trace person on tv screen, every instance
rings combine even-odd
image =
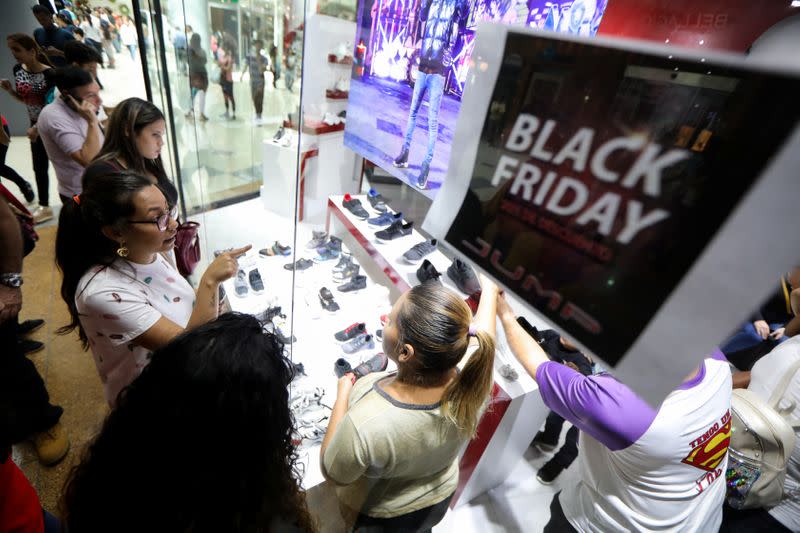
[[[421,38],[418,72],[415,83],[407,125],[400,154],[395,158],[393,165],[398,168],[407,168],[410,147],[419,109],[426,92],[429,100],[428,123],[428,141],[427,150],[417,180],[417,185],[421,190],[426,188],[438,132],[438,116],[444,89],[446,68],[452,63],[452,51],[461,21],[465,20],[468,12],[467,6],[460,0],[424,0],[419,15]]]

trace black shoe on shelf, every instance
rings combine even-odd
[[[360,290],[366,288],[366,276],[362,275],[355,275],[346,283],[337,287],[337,290],[341,292],[352,292]]]
[[[403,224],[402,221],[396,221],[387,228],[379,231],[375,233],[376,240],[379,242],[387,242],[410,235],[412,231],[414,223],[410,222]]]
[[[544,432],[539,431],[532,442],[531,445],[537,448],[540,452],[547,453],[553,451],[557,445],[559,441],[547,438]]]
[[[279,241],[275,241],[271,248],[274,254],[275,255],[279,255],[286,256],[290,255],[292,250],[291,246],[281,244]]]
[[[342,378],[345,374],[353,372],[353,370],[349,362],[342,358],[340,358],[335,361],[334,366],[334,372],[337,378]]]
[[[383,329],[378,329],[375,334],[375,338],[379,341],[382,341],[383,331]]]
[[[325,300],[331,301],[335,298],[334,297],[331,291],[326,287],[322,287],[319,292],[319,297]]]
[[[342,283],[346,280],[350,279],[358,275],[360,270],[360,266],[351,262],[349,265],[342,270],[338,272],[333,272],[333,281],[338,283]]]
[[[303,258],[302,258],[292,263],[284,264],[283,268],[287,270],[302,271],[307,269],[314,265],[313,261]]]
[[[18,324],[17,329],[17,336],[24,336],[29,334],[37,330],[44,325],[45,321],[41,319],[33,319],[29,320],[26,320]]]
[[[473,269],[468,264],[457,258],[455,258],[447,271],[448,277],[454,282],[458,289],[468,295],[470,295],[481,290],[481,286]]]
[[[416,275],[421,283],[430,282],[434,282],[441,283],[441,280],[439,280],[441,274],[428,259],[425,259],[417,270]]]
[[[345,342],[350,340],[356,336],[367,332],[365,323],[355,323],[342,330],[334,334],[335,339],[339,342]]]
[[[333,267],[332,271],[335,275],[335,273],[343,271],[347,266],[351,264],[353,260],[352,258],[352,254],[344,252],[342,252],[339,259],[339,262]]]
[[[329,299],[323,298],[322,293],[319,296],[320,303],[323,309],[329,313],[333,313],[337,312],[340,308],[338,304],[333,298]]]
[[[393,166],[400,168],[408,168],[408,157],[409,153],[407,149],[402,149],[400,154],[393,161]]]
[[[44,347],[44,344],[41,342],[28,339],[23,339],[18,341],[19,347],[23,354],[28,355],[41,351]]]
[[[541,467],[537,473],[537,480],[544,485],[549,485],[563,472],[564,468],[555,461],[551,459]]]
[[[330,236],[330,240],[323,245],[317,248],[317,252],[321,253],[325,250],[329,250],[333,252],[336,252],[337,256],[342,250],[342,240],[339,238],[334,236]]]
[[[437,239],[432,239],[421,242],[415,245],[403,254],[403,258],[410,264],[419,264],[423,259],[425,257],[433,252],[437,249],[438,243]]]
[[[275,317],[283,316],[281,312],[282,309],[281,306],[271,306],[259,314],[255,315],[257,320],[263,325],[268,323],[272,321]]]
[[[242,297],[247,296],[248,291],[247,277],[244,270],[239,269],[236,276],[234,280],[234,285],[236,294],[238,297]]]
[[[375,372],[380,372],[385,370],[388,365],[388,357],[383,352],[379,352],[372,357],[364,361],[353,369],[356,379],[363,377],[368,374]]]
[[[345,194],[342,204],[345,208],[349,211],[357,218],[361,220],[366,220],[369,218],[369,214],[363,207],[360,200],[354,198],[349,194]]]
[[[264,284],[257,268],[250,271],[248,275],[250,287],[255,294],[259,294],[264,291]]]

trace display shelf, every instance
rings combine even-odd
[[[327,88],[326,93],[326,98],[330,100],[347,100],[349,97],[349,91],[343,91],[336,89],[332,90]]]
[[[327,124],[320,120],[305,119],[302,132],[311,135],[319,135],[344,131],[345,127],[345,123],[343,122],[338,124],[332,125]],[[283,124],[285,128],[297,130],[297,125],[290,121],[284,119]]]
[[[342,65],[347,66],[351,66],[354,60],[352,56],[346,56],[340,60],[335,54],[328,54],[328,62],[332,64]]]

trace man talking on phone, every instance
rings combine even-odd
[[[38,122],[38,130],[56,173],[59,195],[63,205],[82,190],[81,181],[84,170],[99,152],[104,141],[104,137],[98,117],[98,112],[102,104],[99,86],[90,73],[77,67],[71,66],[53,70],[49,75],[52,82],[59,90],[60,96],[42,110]]]

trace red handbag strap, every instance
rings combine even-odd
[[[32,215],[28,210],[4,185],[0,184],[0,194],[12,205],[21,212],[21,214],[31,219],[33,218]]]

